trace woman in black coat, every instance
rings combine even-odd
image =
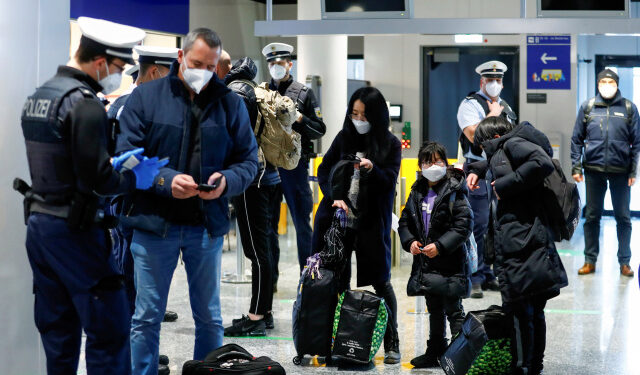
[[[404,250],[414,255],[411,274],[407,287],[407,294],[411,296],[424,295],[429,313],[429,336],[426,353],[412,360],[411,364],[418,368],[439,367],[438,358],[445,352],[447,345],[445,325],[445,314],[448,319],[452,336],[459,332],[464,319],[464,311],[460,300],[468,296],[471,288],[470,271],[467,261],[465,244],[472,232],[473,214],[468,200],[464,171],[448,166],[445,147],[435,142],[428,142],[419,151],[418,159],[422,174],[414,184],[400,219],[398,231]]]
[[[504,308],[516,318],[519,324],[521,336],[515,338],[514,347],[523,346],[523,357],[518,357],[516,373],[523,373],[526,368],[529,374],[541,374],[543,366],[543,359],[546,340],[546,327],[544,309],[547,300],[558,295],[560,288],[568,285],[566,273],[557,252],[542,203],[543,181],[555,170],[551,158],[553,154],[548,138],[526,121],[514,127],[509,122],[497,117],[489,117],[480,123],[474,136],[474,141],[483,147],[488,161],[471,164],[467,181],[470,188],[474,188],[479,177],[483,176],[489,167],[493,175],[493,185],[498,201],[495,230],[495,248],[496,260],[494,266],[499,281]]]
[[[377,295],[384,298],[391,312],[387,333],[384,340],[385,354],[385,363],[398,363],[400,359],[397,329],[397,302],[390,280],[391,254],[391,227],[393,203],[401,159],[401,146],[399,140],[389,132],[389,114],[386,101],[380,91],[372,87],[366,87],[357,90],[350,99],[347,113],[342,130],[338,133],[318,169],[318,181],[324,195],[315,217],[313,237],[313,253],[321,252],[325,245],[323,236],[329,227],[336,207],[341,208],[349,213],[351,226],[347,231],[346,264],[345,270],[341,276],[346,288],[349,283],[351,271],[350,264],[351,252],[355,250],[357,262],[357,286],[373,285]],[[346,174],[346,185],[355,171],[357,165],[359,177],[356,197],[348,198],[349,185],[341,190],[336,188],[336,182],[329,177]],[[345,159],[356,160],[354,155],[359,157],[359,162],[341,163]],[[335,167],[344,169],[339,174]]]

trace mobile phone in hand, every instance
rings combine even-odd
[[[220,176],[213,181],[213,184],[199,184],[197,188],[197,190],[199,190],[205,192],[210,192],[216,189],[219,186]]]

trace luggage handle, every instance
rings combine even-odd
[[[245,353],[237,351],[232,351],[223,354],[217,357],[215,361],[225,361],[231,359],[245,359],[251,361],[255,359],[252,355]]]

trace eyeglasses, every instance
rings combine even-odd
[[[427,168],[428,168],[434,165],[441,166],[439,167],[443,167],[445,166],[445,162],[441,160],[439,160],[433,163],[429,162],[425,162],[421,164]]]
[[[120,73],[124,72],[125,66],[121,66],[112,62],[111,65],[113,65],[117,68],[119,69],[119,73]]]

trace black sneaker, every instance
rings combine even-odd
[[[264,317],[263,321],[264,319],[266,329],[270,329],[270,330],[275,328],[273,315],[272,312],[268,312]]]
[[[483,291],[489,290],[492,291],[499,291],[500,289],[497,279],[493,279],[493,280],[483,283],[481,287]]]
[[[275,328],[274,323],[272,312],[269,312],[264,316],[263,321],[264,319],[266,329],[273,329]],[[239,323],[242,319],[246,318],[245,314],[244,316],[243,314],[243,318],[237,319],[233,319],[231,324],[235,325]]]
[[[159,355],[159,364],[162,365],[169,365],[169,361],[170,363],[168,356],[164,355]]]
[[[229,327],[225,328],[224,332],[224,336],[228,337],[241,336],[266,336],[266,328],[264,319],[259,320],[255,321],[250,320],[248,316],[243,316],[242,318],[237,320]]]
[[[176,312],[170,311],[165,311],[163,322],[174,322],[178,319],[178,315]]]
[[[472,290],[470,296],[472,298],[483,298],[483,294],[482,289],[480,284],[473,284],[472,286]]]
[[[166,365],[159,365],[158,370],[158,375],[168,375],[170,374],[170,370],[168,366]]]

